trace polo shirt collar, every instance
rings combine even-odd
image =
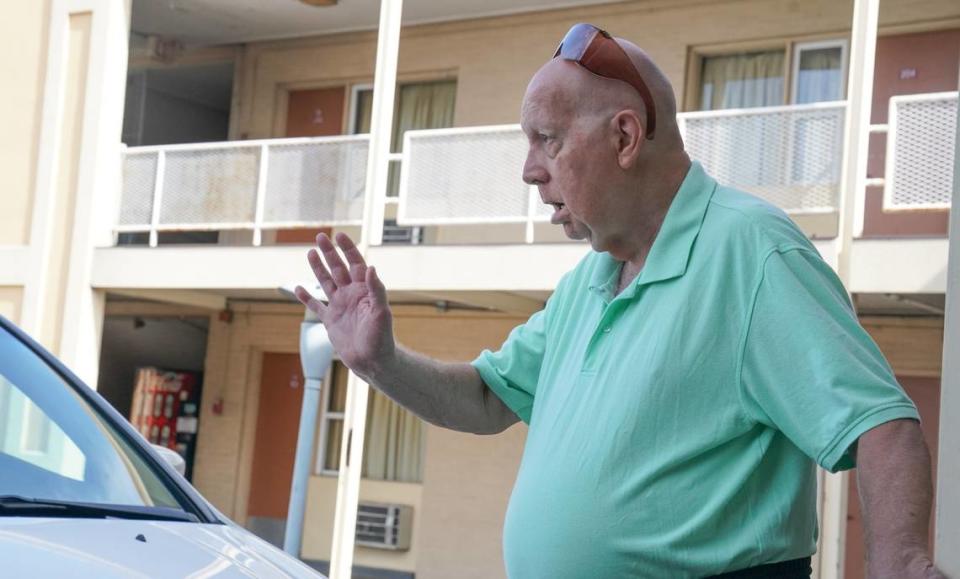
[[[699,233],[708,205],[717,185],[716,181],[706,174],[699,162],[693,161],[682,183],[670,206],[642,270],[636,279],[634,286],[640,286],[681,276],[685,273],[693,245]],[[595,268],[590,280],[589,289],[609,298],[614,292],[618,280],[621,263],[612,258],[608,253],[604,253],[600,264]]]

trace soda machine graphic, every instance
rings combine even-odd
[[[131,410],[130,422],[149,442],[177,451],[186,461],[186,478],[191,481],[193,459],[195,453],[200,403],[201,375],[195,372],[174,371],[148,367],[137,369],[135,390]]]

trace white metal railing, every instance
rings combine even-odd
[[[875,132],[887,132],[883,205],[885,210],[936,209],[949,208],[953,182],[958,96],[958,92],[945,92],[891,97],[889,105],[889,125],[875,127]]]
[[[130,148],[125,150],[123,188],[117,232],[150,232],[150,245],[156,246],[158,231],[253,230],[253,243],[259,246],[263,229],[361,225],[369,136],[355,136],[249,141]],[[759,195],[791,213],[817,213],[838,211],[845,102],[832,102],[790,106],[682,113],[677,117],[689,153],[721,182]],[[387,197],[386,203],[397,203],[397,224],[414,226],[503,223],[526,224],[526,242],[534,242],[534,224],[548,221],[552,209],[542,204],[536,188],[523,183],[520,174],[529,145],[518,124],[405,132],[403,154],[392,154],[390,160],[400,164],[399,197]],[[948,207],[953,167],[957,92],[893,97],[890,103],[890,125],[871,125],[871,132],[888,132],[886,177],[868,180],[868,185],[885,185],[884,206],[892,209]]]
[[[522,182],[521,173],[528,146],[527,139],[518,124],[507,125],[409,131],[405,133],[401,169],[397,223],[403,225],[439,225],[505,223],[527,223],[527,241],[532,242],[533,223],[549,221],[551,209],[541,202],[537,189]]]
[[[678,118],[685,145],[692,158],[701,162],[707,171],[721,183],[744,190],[759,196],[792,213],[814,213],[838,211],[843,150],[843,136],[846,102],[827,102],[813,104],[681,113]]]
[[[795,214],[838,211],[845,102],[791,106],[688,113],[677,115],[689,152],[722,182],[752,192]],[[411,131],[405,135],[399,193],[398,223],[408,225],[441,225],[499,223],[527,223],[529,242],[533,223],[548,220],[551,210],[542,204],[535,188],[525,185],[519,177],[527,151],[527,141],[518,124],[497,126]]]
[[[253,231],[253,245],[260,245],[263,230],[287,228],[356,225],[361,223],[369,139],[367,135],[354,136],[260,140],[129,148],[124,151],[122,192],[117,232],[149,232],[151,246],[156,246],[158,233],[165,231],[200,231],[242,229]]]

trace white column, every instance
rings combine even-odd
[[[73,0],[73,10],[89,10],[92,15],[90,54],[88,63],[83,112],[83,127],[73,222],[61,333],[60,359],[90,385],[96,387],[106,292],[90,287],[94,248],[113,244],[112,229],[116,221],[121,179],[120,154],[129,42],[130,2],[111,0]]]
[[[869,135],[879,4],[879,0],[854,0],[848,83],[847,110],[845,122],[843,163],[840,198],[837,270],[842,281],[849,287],[851,268],[850,262],[853,239],[858,229],[858,216],[863,210]],[[819,559],[819,578],[824,579],[839,578],[843,576],[848,504],[849,474],[844,472],[835,474],[825,473],[822,486],[821,533]]]
[[[960,577],[960,552],[957,548],[960,543],[960,495],[957,491],[957,482],[960,478],[960,421],[955,420],[960,412],[960,103],[958,103],[957,137],[955,150],[953,190],[950,214],[948,267],[941,390],[935,536],[934,541],[937,566],[950,577]]]
[[[59,343],[55,353],[83,379],[91,385],[96,384],[105,294],[90,287],[93,246],[111,244],[120,184],[119,160],[129,31],[130,0],[52,0],[50,8],[50,23],[39,148],[29,251],[32,268],[25,285],[21,324],[28,331],[38,337],[55,308],[62,307],[62,319],[56,321],[54,335],[43,335],[48,346]],[[91,26],[87,59],[80,64],[84,70],[82,119],[76,181],[68,185],[74,210],[70,217],[71,235],[64,248],[55,243],[54,215],[58,201],[59,171],[64,156],[70,154],[64,141],[64,114],[68,88],[68,62],[71,57],[70,18],[82,14],[89,14]],[[64,250],[68,261],[63,297],[50,304],[51,259]]]
[[[62,123],[65,105],[69,48],[69,9],[64,1],[54,1],[51,6],[50,22],[48,34],[46,70],[44,76],[42,114],[31,220],[29,247],[29,260],[32,265],[24,287],[20,324],[24,330],[39,339],[44,320],[44,288],[47,282],[53,239],[52,219],[55,206],[59,164],[63,138]]]
[[[388,176],[396,80],[396,74],[402,11],[402,0],[381,0],[381,6],[372,114],[371,136],[367,170],[363,225],[359,249],[366,256],[371,245],[380,245],[382,241],[384,209]],[[339,475],[330,569],[330,579],[347,579],[351,577],[354,551],[356,522],[369,386],[351,372],[349,376]]]

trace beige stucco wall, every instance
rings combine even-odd
[[[19,323],[22,298],[22,288],[18,287],[0,287],[0,315],[4,316],[15,323]]]
[[[589,21],[639,43],[658,62],[675,85],[679,97],[683,95],[688,58],[692,47],[748,42],[776,42],[780,39],[827,35],[840,36],[849,35],[853,2],[777,0],[713,1],[693,0],[644,0],[618,4],[584,7],[531,14],[410,27],[401,32],[398,79],[457,78],[456,127],[517,122],[520,102],[530,75],[551,55],[559,39],[573,22]],[[373,76],[376,36],[371,31],[314,38],[249,44],[238,67],[240,92],[232,119],[234,134],[257,138],[275,136],[278,112],[283,110],[284,91],[291,86],[302,87],[370,82]],[[960,18],[960,4],[950,0],[902,0],[882,3],[880,22],[882,32],[920,25],[947,26]]]
[[[0,38],[4,39],[5,50],[0,51],[0,70],[3,76],[3,107],[0,107],[0,124],[4,129],[4,137],[0,144],[0,245],[20,245],[29,243],[32,200],[36,171],[37,149],[39,140],[50,4],[50,0],[37,0],[29,2],[16,2],[4,7],[4,16],[0,21]]]
[[[502,517],[518,465],[525,429],[519,426],[498,437],[480,437],[451,433],[432,427],[427,427],[423,485],[367,481],[361,485],[361,500],[407,504],[415,508],[411,551],[397,553],[358,547],[354,562],[359,565],[412,571],[450,577],[451,565],[469,559],[484,576],[501,576],[500,535]],[[246,517],[263,352],[297,352],[302,309],[293,305],[236,303],[232,323],[212,319],[208,339],[204,395],[193,484],[221,510],[242,524]],[[430,307],[398,306],[395,310],[395,331],[399,341],[427,355],[446,360],[471,360],[482,348],[495,348],[522,319],[514,316],[453,310],[442,312]],[[310,480],[303,548],[303,555],[309,559],[329,560],[337,480],[315,475]],[[211,408],[219,398],[224,402],[222,414],[214,414]],[[451,515],[461,522],[456,526]]]

